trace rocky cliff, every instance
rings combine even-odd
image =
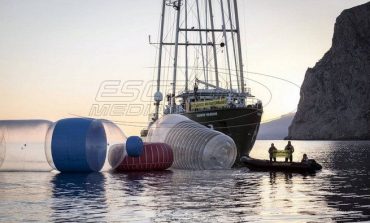
[[[365,4],[343,11],[336,21],[332,43],[332,47],[314,67],[307,70],[304,81],[301,88],[300,99],[297,112],[289,129],[289,139],[322,139],[329,140],[352,139],[370,139],[370,2]]]

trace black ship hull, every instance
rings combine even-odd
[[[236,161],[234,167],[242,166],[244,164],[239,160],[243,156],[248,156],[255,142],[259,128],[263,111],[261,107],[260,108],[254,107],[248,107],[246,108],[235,108],[215,110],[205,111],[199,111],[183,113],[182,114],[190,119],[210,128],[221,132],[231,137],[234,141],[237,147],[238,152]]]

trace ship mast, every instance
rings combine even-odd
[[[219,87],[218,70],[217,53],[215,42],[216,40],[215,36],[214,19],[212,7],[212,0],[209,0],[209,10],[210,16],[211,30],[213,46],[214,61],[214,65],[216,82],[216,86]]]
[[[188,89],[188,47],[190,46],[186,45],[185,48],[185,90],[187,93]],[[189,28],[188,27],[188,11],[187,0],[183,0],[185,1],[185,29]],[[185,43],[188,43],[188,31],[185,31]]]
[[[206,69],[206,75],[205,82],[208,82],[209,72],[208,65],[209,67],[208,56],[208,47],[206,47],[206,54],[205,58],[206,62],[206,66],[205,71]],[[209,28],[208,27],[208,9],[207,0],[204,0],[205,10],[205,29]],[[208,32],[206,32],[205,35],[205,40],[206,38],[205,42],[208,42]],[[206,84],[206,89],[208,89],[208,87]]]
[[[191,46],[200,46],[204,77],[205,79],[203,83],[207,90],[209,86],[213,86],[217,89],[220,89],[217,52],[216,33],[223,33],[223,39],[224,43],[221,43],[221,47],[226,46],[226,55],[229,78],[229,82],[230,91],[232,91],[231,62],[230,61],[230,46],[233,50],[234,62],[236,69],[236,79],[239,93],[245,94],[243,66],[239,20],[237,0],[226,0],[226,11],[224,7],[224,0],[218,1],[221,5],[222,23],[221,28],[215,28],[214,14],[213,7],[214,0],[204,0],[205,23],[205,27],[202,27],[201,20],[199,0],[195,0],[197,28],[193,27],[189,28],[188,19],[188,0],[163,0],[162,7],[160,34],[159,43],[154,43],[159,45],[158,69],[157,78],[157,91],[154,96],[155,104],[155,113],[152,121],[158,120],[159,114],[159,107],[163,97],[160,91],[160,86],[162,71],[163,47],[168,46],[174,46],[173,65],[172,89],[169,102],[169,113],[176,113],[176,85],[178,70],[179,46],[185,46],[185,91],[188,92],[189,84],[188,60],[189,56],[188,48]],[[164,40],[164,31],[166,6],[171,6],[176,10],[175,37],[174,41],[168,42]],[[208,47],[212,47],[215,81],[215,85],[211,85],[208,70],[209,63],[208,59]],[[189,33],[199,32],[199,42],[189,42]],[[226,20],[225,15],[228,16],[230,26],[226,27]],[[180,43],[180,32],[184,32],[184,38]],[[232,43],[228,44],[228,33],[230,33]],[[186,7],[183,11],[185,15],[181,17],[181,10],[182,6]],[[208,34],[210,34],[210,42],[208,42]],[[184,23],[181,23],[181,18],[184,18]],[[184,27],[180,27],[180,24],[184,24]],[[207,25],[209,20],[210,28]],[[233,35],[236,34],[236,41]],[[233,4],[233,14],[231,10]],[[235,28],[233,23],[235,18]],[[202,39],[204,34],[206,39]],[[206,53],[203,51],[205,46]]]
[[[240,86],[239,79],[238,66],[236,50],[235,45],[235,40],[234,33],[231,33],[232,44],[235,67],[237,82],[238,93],[239,91],[240,93]],[[231,4],[230,0],[227,0],[228,11],[229,15],[229,20],[231,29],[233,29],[233,21],[231,11]]]
[[[237,0],[234,0],[234,11],[235,15],[236,31],[237,37],[238,53],[239,57],[240,75],[240,83],[241,93],[245,93],[244,79],[243,64],[242,54],[241,45],[240,29],[239,24],[239,17],[238,13]]]
[[[160,92],[161,71],[162,61],[162,56],[163,42],[164,24],[165,14],[166,0],[163,0],[162,6],[161,21],[161,26],[159,48],[158,68],[157,79],[157,90],[154,96],[155,104],[155,113],[153,119],[153,121],[156,121],[158,119],[159,115],[159,109],[160,101],[164,100],[163,99],[163,97],[161,93]]]
[[[222,21],[222,26],[224,38],[226,51],[227,63],[229,75],[229,82],[230,92],[232,89],[232,81],[230,65],[229,51],[228,44],[226,28],[225,16],[223,0],[220,0],[221,7]]]
[[[176,2],[174,2],[174,6],[177,11],[176,28],[175,47],[174,59],[174,63],[173,68],[174,68],[173,75],[172,92],[171,99],[172,97],[171,104],[171,109],[170,113],[174,112],[176,108],[175,98],[176,90],[177,72],[178,56],[179,38],[180,20],[181,4],[181,0],[178,0],[176,4]],[[186,43],[185,43],[186,45],[188,44]]]
[[[206,81],[206,70],[204,53],[203,44],[202,32],[200,30],[199,32],[199,39],[201,44],[200,48],[201,47],[202,64],[203,66],[204,78]],[[197,17],[198,23],[198,28],[201,29],[201,20],[199,6],[199,2],[200,1],[196,0]],[[186,1],[188,0],[184,0]]]

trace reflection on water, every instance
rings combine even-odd
[[[95,221],[104,221],[107,214],[107,204],[105,194],[105,176],[101,173],[77,174],[59,173],[54,176],[51,181],[52,191],[52,197],[51,208],[52,210],[51,217],[53,221],[62,222],[68,221],[77,222],[86,221],[91,218]]]
[[[336,206],[339,211],[347,213],[347,215],[334,219],[337,220],[342,220],[344,219],[351,220],[353,216],[357,216],[360,218],[364,216],[370,216],[370,178],[369,174],[370,170],[370,145],[362,143],[348,143],[344,146],[343,144],[337,142],[333,144],[338,150],[330,154],[328,162],[330,169],[333,169],[333,173],[330,179],[330,190],[332,193],[328,195],[329,205]]]
[[[344,142],[338,141],[334,142],[322,141],[314,141],[310,142],[304,141],[294,141],[295,150],[294,159],[298,160],[302,157],[303,153],[307,153],[310,158],[314,158],[323,165],[323,170],[313,175],[304,176],[294,175],[292,179],[292,188],[300,188],[297,192],[291,191],[287,192],[289,196],[294,196],[292,201],[300,201],[300,203],[294,205],[292,210],[304,206],[310,208],[307,210],[299,210],[299,213],[307,214],[307,221],[314,219],[322,221],[329,220],[339,221],[370,220],[370,179],[369,175],[370,167],[370,142],[366,141],[358,142]],[[259,141],[256,146],[251,155],[258,158],[266,158],[267,150],[268,141]],[[286,141],[272,141],[280,149],[284,148]],[[281,194],[281,189],[279,192],[274,194]]]
[[[14,173],[16,172],[8,172],[10,173],[0,172],[0,222],[23,222],[27,221],[44,222],[49,221],[50,206],[49,203],[51,196],[51,189],[48,182],[53,175],[50,173],[44,172],[40,173],[22,172]]]
[[[264,222],[268,221],[279,222],[316,222],[370,220],[370,170],[369,153],[370,142],[301,142],[292,142],[295,147],[294,159],[299,160],[304,152],[323,165],[323,171],[308,175],[267,172],[251,172],[246,168],[224,171],[181,171],[177,170],[149,173],[139,173],[120,174],[108,172],[89,174],[25,173],[0,173],[0,221],[28,221],[32,220],[61,222],[68,221],[88,221],[109,222],[113,221],[130,222],[166,222],[170,221],[183,222],[236,222],[255,221]],[[251,155],[258,158],[267,158],[267,151],[270,141],[258,141]],[[273,141],[279,149],[286,145],[284,141]]]

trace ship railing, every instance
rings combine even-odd
[[[262,109],[262,101],[258,99],[254,98],[247,98],[245,104],[246,107],[248,107]]]

